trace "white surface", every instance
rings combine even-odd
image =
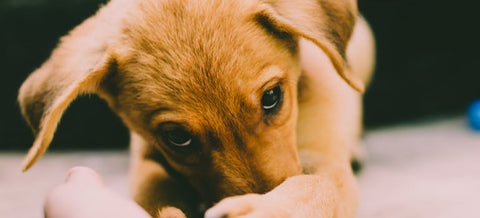
[[[366,168],[359,177],[361,193],[361,204],[358,217],[365,218],[415,218],[419,217],[432,218],[451,218],[455,217],[470,218],[480,218],[480,133],[475,133],[467,128],[464,120],[460,118],[414,125],[406,125],[370,132],[366,138],[366,143],[369,153],[369,157]]]
[[[24,154],[12,153],[0,153],[0,218],[39,218],[43,217],[43,201],[50,190],[55,186],[63,182],[67,171],[74,166],[87,166],[93,168],[102,175],[106,185],[119,192],[124,196],[128,196],[128,182],[126,177],[128,169],[128,157],[127,152],[97,152],[53,153],[46,154],[32,169],[23,174],[20,169],[21,162]]]
[[[361,196],[358,218],[449,218],[453,217],[472,218],[480,217],[478,209],[480,205],[480,134],[471,132],[466,126],[463,119],[457,118],[433,122],[390,127],[367,132],[365,142],[369,155],[365,168],[359,177]],[[106,184],[128,197],[128,183],[126,175],[128,171],[128,152],[75,152],[77,153],[49,153],[36,164],[31,170],[24,174],[20,173],[20,165],[23,154],[13,153],[0,153],[0,217],[29,218],[43,217],[42,204],[46,195],[51,188],[62,182],[68,169],[77,165],[90,166],[104,176]]]

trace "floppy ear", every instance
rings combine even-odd
[[[354,28],[357,16],[357,9],[356,0],[305,0],[301,1],[285,0],[263,0],[263,7],[259,15],[263,19],[267,19],[277,30],[285,32],[308,39],[314,43],[319,47],[327,54],[336,70],[345,81],[352,87],[358,91],[363,92],[364,88],[364,84],[359,76],[354,74],[349,68],[346,57],[346,48]]]
[[[18,99],[22,114],[34,132],[35,138],[34,142],[22,164],[22,170],[27,171],[46,150],[51,142],[58,123],[63,113],[70,103],[80,94],[96,93],[97,88],[102,79],[115,65],[115,60],[109,52],[114,38],[118,34],[120,19],[115,19],[115,15],[110,16],[112,11],[106,6],[96,15],[90,18],[61,39],[60,43],[45,63],[30,75],[20,88]]]

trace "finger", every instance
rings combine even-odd
[[[87,167],[83,167],[80,166],[72,168],[68,171],[66,178],[66,183],[69,184],[80,184],[83,186],[98,186],[103,188],[104,184],[100,175],[93,170]]]

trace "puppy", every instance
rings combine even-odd
[[[369,80],[374,60],[373,38],[367,24],[358,14],[356,0],[244,0],[113,0],[63,38],[49,59],[26,80],[20,89],[18,98],[22,113],[33,130],[36,138],[23,164],[23,170],[30,168],[45,151],[51,141],[62,114],[70,103],[79,95],[95,93],[103,98],[131,131],[131,189],[134,199],[152,215],[161,217],[184,216],[195,217],[203,215],[202,208],[208,209],[205,217],[233,217],[246,215],[253,217],[353,217],[357,206],[357,185],[350,166],[351,154],[358,142],[361,131],[361,94]]]

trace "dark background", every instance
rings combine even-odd
[[[377,68],[374,80],[365,97],[365,123],[368,128],[376,128],[396,123],[463,114],[468,104],[475,99],[480,97],[480,56],[479,11],[473,0],[448,1],[444,0],[359,0],[359,7],[373,28],[377,39]],[[24,79],[47,58],[60,37],[96,11],[103,0],[0,0],[0,69],[2,78],[0,85],[0,97],[2,101],[0,109],[0,149],[24,151],[30,146],[33,140],[32,134],[20,115],[16,99],[17,91]],[[126,148],[128,143],[128,133],[116,116],[111,113],[105,103],[94,96],[86,96],[76,100],[67,111],[60,124],[52,145],[50,149],[95,149]]]

